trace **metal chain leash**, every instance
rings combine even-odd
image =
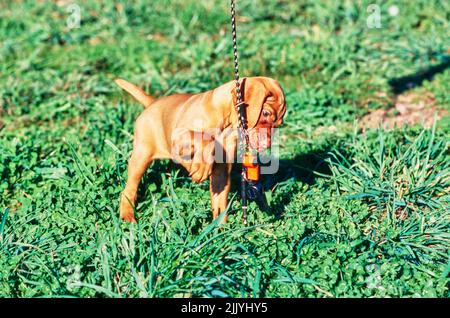
[[[247,131],[246,110],[245,108],[246,106],[243,99],[239,77],[238,52],[237,45],[236,22],[235,0],[231,0],[231,13],[232,35],[233,44],[234,62],[234,77],[236,85],[236,96],[237,100],[236,106],[238,109],[239,114],[238,117],[238,129],[240,137],[239,147],[241,151],[241,160],[244,154],[249,148],[249,139]],[[243,165],[241,176],[241,193],[244,224],[247,225],[247,182],[245,176],[245,170]]]

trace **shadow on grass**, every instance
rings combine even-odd
[[[429,81],[433,79],[436,74],[441,73],[450,67],[450,56],[445,56],[442,63],[430,67],[426,69],[421,70],[413,74],[389,80],[388,82],[391,87],[393,92],[398,95],[408,90],[421,85],[425,80]]]

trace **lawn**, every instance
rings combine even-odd
[[[238,30],[242,77],[261,75],[276,78],[285,90],[288,110],[280,134],[280,171],[264,179],[270,210],[267,214],[252,204],[249,210],[249,226],[243,226],[239,195],[238,170],[236,166],[227,225],[211,222],[208,183],[194,184],[180,167],[168,161],[155,162],[142,180],[136,225],[118,220],[118,200],[126,179],[126,166],[132,147],[133,123],[142,108],[112,82],[118,76],[140,85],[157,96],[178,92],[202,92],[233,79],[232,52],[228,1],[195,0],[125,1],[58,1],[1,1],[0,10],[0,297],[448,297],[450,257],[450,94],[450,4],[445,1],[378,1],[379,7],[368,7],[373,1],[280,0],[238,1]],[[381,16],[379,28],[373,26],[373,17],[378,9]],[[80,8],[79,26],[76,14]]]

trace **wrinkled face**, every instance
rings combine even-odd
[[[249,135],[250,148],[257,150],[259,152],[271,147],[273,129],[278,127],[282,124],[284,115],[286,111],[286,105],[283,91],[278,82],[270,78],[264,77],[255,77],[246,79],[245,88],[245,102],[248,104],[247,109],[248,131]]]

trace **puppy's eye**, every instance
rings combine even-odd
[[[267,110],[263,110],[262,114],[264,117],[268,117],[272,114]]]

